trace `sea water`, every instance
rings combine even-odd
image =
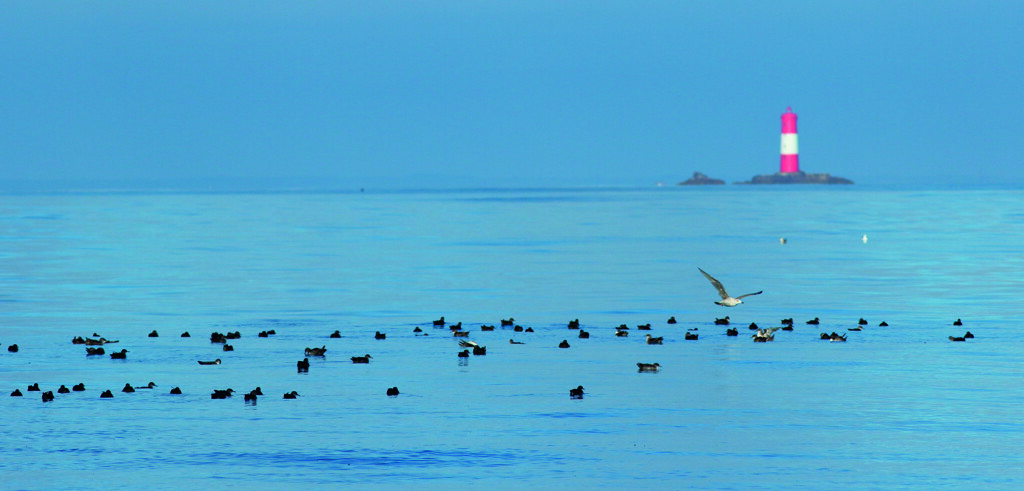
[[[1021,288],[1024,260],[1024,192],[1009,190],[937,191],[811,186],[698,188],[481,190],[434,192],[244,193],[77,193],[0,196],[0,469],[6,489],[386,487],[607,488],[806,489],[895,487],[1017,489],[1024,485],[1024,385]],[[105,350],[128,349],[126,361],[87,355],[71,338],[96,334],[119,341]],[[488,354],[459,359],[459,338],[430,322],[442,316],[461,325]],[[697,267],[715,275],[734,296],[764,290],[733,309],[713,304],[719,297]],[[35,382],[45,391],[82,382],[88,389],[45,403],[26,387]],[[792,316],[794,331],[777,331],[773,343],[752,343],[749,323],[775,328]],[[230,353],[208,338],[213,332],[241,332]],[[295,370],[307,347],[327,347],[304,374]],[[637,325],[649,323],[664,345],[647,345]],[[714,321],[727,315],[740,336],[730,337]],[[577,317],[592,337],[583,340],[566,324]],[[846,343],[821,341],[820,332],[847,334]],[[246,405],[241,395],[259,386],[265,395]],[[638,373],[637,362],[661,364],[659,373]],[[213,389],[235,388],[231,399],[212,400]],[[152,382],[158,387],[122,394],[121,387]],[[535,332],[517,332],[499,321],[509,318]],[[567,390],[584,385],[584,399],[571,400]],[[350,356],[371,354],[370,364],[352,364]],[[977,336],[962,343],[948,340],[969,330]],[[622,323],[630,327],[628,338],[613,335]],[[221,365],[201,366],[196,361],[218,359]]]

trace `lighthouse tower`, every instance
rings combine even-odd
[[[797,130],[797,115],[791,111],[791,108],[787,107],[786,113],[781,116],[782,123],[781,146],[780,173],[799,173],[798,143]]]

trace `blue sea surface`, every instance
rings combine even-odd
[[[739,489],[938,488],[1019,489],[1024,486],[1024,340],[1019,333],[1024,314],[1024,192],[1012,190],[905,190],[816,186],[727,186],[694,188],[467,190],[445,192],[24,194],[0,197],[0,463],[4,489],[411,487]],[[95,334],[116,340],[106,351],[128,349],[126,361],[87,355],[71,338]],[[461,326],[488,354],[459,359],[459,338],[430,321],[442,317]],[[697,267],[719,278],[732,295],[764,290],[733,309],[716,306],[717,294]],[[753,343],[748,324],[777,328],[789,316],[796,320],[793,332],[777,331],[773,343]],[[84,382],[87,391],[60,395],[46,404],[26,387],[35,382],[45,391]],[[209,339],[214,332],[241,332],[231,353]],[[306,347],[323,347],[327,356],[310,358],[309,373],[296,372]],[[664,345],[647,345],[637,325],[649,323]],[[739,336],[730,337],[713,321],[728,315]],[[577,317],[592,337],[583,340],[566,324]],[[846,343],[821,341],[820,332],[848,334]],[[535,332],[517,332],[499,321],[511,317]],[[241,395],[259,386],[265,395],[248,405]],[[637,362],[661,364],[659,373],[638,373]],[[236,389],[230,399],[211,400],[213,389]],[[123,385],[143,386],[152,380],[158,386],[122,394]],[[567,390],[584,385],[584,399],[571,400]],[[350,356],[371,354],[370,364],[352,364]],[[614,336],[622,323],[629,327],[629,337]],[[951,343],[969,329],[976,338]],[[700,334],[697,341],[683,340],[688,329]],[[201,366],[196,361],[218,359],[221,365]]]

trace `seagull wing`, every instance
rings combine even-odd
[[[705,276],[716,289],[723,300],[728,299],[729,295],[726,291],[721,283],[716,279],[710,275],[700,268],[698,268],[701,273]]]
[[[738,299],[742,299],[742,298],[754,295],[758,295],[764,292],[762,291],[757,291],[759,292],[749,293],[734,298]]]

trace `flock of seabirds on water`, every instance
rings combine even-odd
[[[461,322],[450,324],[442,317],[432,322],[434,328],[448,328],[454,337],[461,338],[458,345],[464,349],[456,354],[458,358],[467,358],[471,355],[486,355],[486,347],[467,339],[469,331],[463,330]],[[86,346],[86,356],[97,356],[108,355],[112,359],[127,359],[128,349],[106,352],[103,345],[117,343],[94,333],[91,337],[76,336],[71,343]],[[754,342],[760,343],[774,341],[775,331],[793,331],[793,318],[781,319],[779,327],[761,328],[752,322],[748,327],[750,331],[755,331],[751,336]],[[742,299],[763,293],[759,291],[733,297],[728,294],[721,282],[702,269],[698,268],[717,291],[722,300],[713,303],[727,307],[733,307],[743,303]],[[298,373],[308,372],[310,367],[309,357],[324,357],[328,348],[324,344],[321,348],[307,347],[304,352],[305,358],[296,363]],[[223,344],[222,351],[229,352],[235,350],[227,341],[241,338],[241,332],[225,333],[213,332],[210,337],[211,343]],[[37,383],[32,383],[25,391],[41,392],[42,402],[52,402],[55,398],[53,390],[42,391]],[[512,318],[500,320],[502,328],[511,327],[514,332],[533,332],[533,328],[518,326]],[[639,373],[657,373],[661,367],[660,363],[637,362]],[[834,342],[845,342],[848,334],[833,333],[820,332],[819,339]],[[579,318],[568,322],[568,329],[578,331],[578,338],[585,339],[590,337],[589,331],[581,329]],[[149,390],[158,386],[153,382],[136,387],[127,382],[120,392],[132,393],[138,390]],[[55,390],[59,394],[86,391],[85,383],[77,383],[69,389],[64,384]],[[213,389],[211,399],[229,399],[235,391],[229,389]],[[254,403],[263,393],[260,386],[243,395],[246,403]],[[369,354],[350,356],[353,364],[368,364],[373,357]],[[584,386],[569,389],[570,399],[582,399],[584,395]],[[665,337],[654,337],[650,334],[645,334],[645,342],[649,345],[661,345]],[[684,340],[699,340],[698,328],[691,328],[684,333]],[[628,337],[629,327],[624,324],[614,329],[616,337]],[[962,342],[975,336],[968,330],[963,336],[948,336],[949,341]],[[856,325],[847,331],[860,331],[869,323],[861,317]],[[220,365],[223,361],[218,358],[214,360],[199,360],[198,365]],[[730,317],[726,316],[713,321],[715,325],[730,326]],[[396,386],[385,390],[386,396],[393,397],[401,394]],[[283,393],[283,399],[295,399],[299,394],[295,390]],[[258,337],[264,338],[277,334],[273,329],[259,332]],[[738,328],[729,327],[726,331],[726,336],[739,336]],[[110,389],[101,392],[100,398],[114,398]],[[16,354],[19,350],[18,344],[10,344],[7,351]],[[816,318],[806,321],[806,325],[820,325],[820,318]],[[481,331],[495,331],[494,325],[481,325]],[[637,325],[637,330],[651,330],[651,324]],[[386,334],[377,331],[374,338],[380,340],[386,339]],[[170,394],[183,394],[179,386],[170,389]],[[16,397],[24,396],[20,389],[15,389],[10,395]],[[568,340],[562,340],[558,348],[570,348]],[[421,328],[417,327],[413,330],[416,335],[427,335]],[[329,338],[342,338],[340,331],[336,330]],[[151,338],[160,336],[155,330],[147,335]],[[675,317],[669,317],[667,324],[676,324]],[[963,326],[962,321],[958,318],[952,325]],[[511,338],[509,344],[525,344]],[[186,330],[180,337],[192,337]],[[887,327],[887,323],[883,321],[878,326]]]

